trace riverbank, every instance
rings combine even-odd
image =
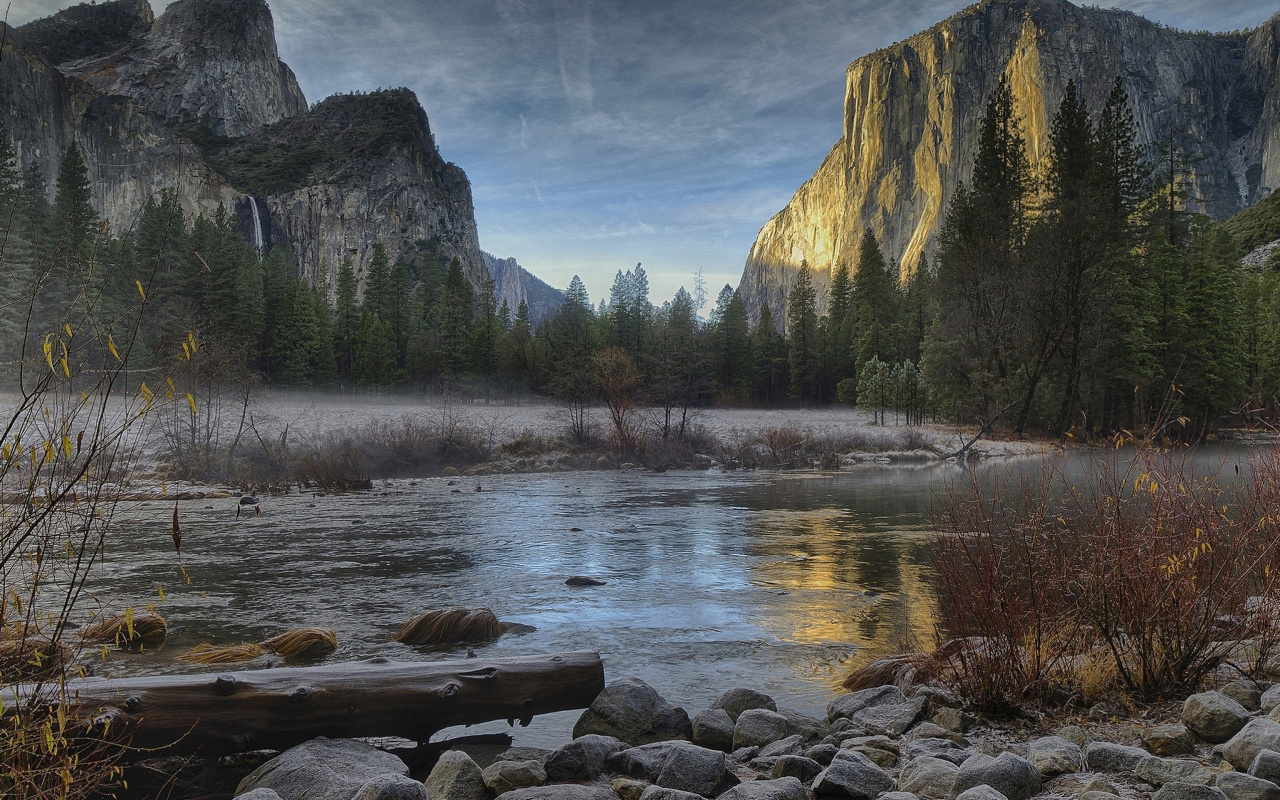
[[[781,707],[768,694],[744,687],[724,691],[708,708],[693,713],[668,703],[657,690],[637,678],[611,682],[574,724],[573,738],[552,749],[476,742],[386,751],[364,741],[316,739],[279,755],[222,760],[215,771],[222,786],[203,796],[269,800],[405,798],[439,800],[800,800],[828,797],[893,800],[1028,800],[1038,798],[1197,800],[1270,800],[1280,795],[1280,686],[1232,679],[1182,701],[1133,710],[1102,704],[1081,713],[1004,719],[966,713],[945,687],[923,686],[905,693],[893,685],[834,696],[820,718]]]

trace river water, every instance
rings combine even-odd
[[[933,636],[929,560],[930,510],[949,481],[968,479],[953,465],[901,466],[883,465],[830,474],[750,472],[588,472],[380,481],[368,492],[318,497],[299,493],[261,498],[262,516],[236,515],[236,499],[179,501],[183,540],[180,562],[170,540],[173,504],[157,502],[122,509],[127,543],[114,547],[94,585],[113,606],[154,604],[170,623],[167,645],[145,654],[112,653],[97,672],[110,675],[203,670],[174,658],[198,642],[221,644],[260,641],[291,627],[319,625],[336,629],[341,645],[330,660],[352,660],[382,655],[405,660],[462,658],[468,648],[416,648],[391,642],[393,632],[414,613],[451,606],[490,607],[502,620],[536,626],[536,632],[473,647],[479,657],[592,649],[601,652],[608,680],[635,674],[693,714],[729,687],[746,686],[769,692],[782,705],[819,717],[849,668]],[[555,746],[567,739],[577,712],[535,718],[530,728],[514,731],[518,745]],[[572,574],[599,578],[605,586],[574,588],[563,583]],[[987,469],[1038,469],[1039,459],[1024,459]],[[506,730],[504,722],[474,727],[468,732]]]

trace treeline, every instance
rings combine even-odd
[[[233,213],[186,221],[172,193],[150,200],[132,234],[111,240],[92,210],[86,169],[74,145],[65,156],[52,205],[46,202],[43,175],[19,175],[6,135],[0,138],[0,202],[9,233],[2,253],[6,287],[39,287],[29,320],[11,310],[0,319],[0,347],[8,363],[43,335],[44,308],[77,303],[106,323],[140,296],[151,296],[131,359],[144,370],[197,330],[212,369],[282,385],[396,388],[501,397],[530,392],[554,396],[570,408],[576,434],[588,435],[588,409],[603,400],[622,436],[628,407],[651,406],[663,436],[682,434],[692,408],[710,404],[853,404],[912,423],[932,419],[1084,435],[1142,428],[1156,419],[1181,419],[1183,433],[1193,436],[1230,414],[1276,417],[1280,407],[1280,273],[1271,265],[1247,269],[1229,229],[1189,212],[1190,165],[1172,146],[1142,154],[1127,97],[1119,82],[1095,116],[1070,83],[1052,124],[1049,152],[1039,175],[1032,173],[1009,86],[1002,82],[987,105],[971,179],[952,197],[934,258],[905,268],[885,258],[873,234],[864,234],[855,264],[836,264],[822,315],[808,267],[800,270],[780,320],[765,306],[753,326],[742,298],[726,285],[706,320],[698,314],[705,301],[682,288],[666,304],[653,304],[643,267],[618,272],[607,299],[594,306],[576,275],[561,309],[535,326],[527,309],[496,305],[492,281],[473,287],[457,261],[392,262],[379,246],[362,277],[343,263],[334,286],[311,286],[299,278],[292,255],[279,247],[264,255],[245,242]],[[1259,232],[1253,222],[1250,241],[1280,232]],[[112,254],[93,262],[88,252]]]

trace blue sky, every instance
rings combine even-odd
[[[970,4],[961,0],[271,0],[282,58],[294,69],[311,103],[337,92],[405,86],[415,90],[427,110],[442,155],[466,169],[472,184],[482,247],[500,257],[510,256],[551,284],[563,288],[577,272],[595,300],[607,291],[616,270],[644,263],[656,302],[666,299],[701,267],[713,292],[737,281],[755,233],[813,172],[841,134],[845,66],[860,56],[917,32]],[[1258,25],[1278,10],[1275,1],[1105,0],[1178,28],[1227,30]],[[14,0],[9,17],[16,25],[74,3],[67,0]]]

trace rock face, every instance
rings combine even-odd
[[[1192,34],[1169,30],[1128,12],[1075,6],[1065,0],[984,0],[931,29],[855,61],[846,72],[845,131],[814,176],[798,190],[788,205],[764,225],[751,249],[739,287],[753,322],[767,303],[778,321],[784,318],[785,296],[803,264],[811,271],[821,308],[825,306],[832,267],[842,262],[855,269],[858,244],[865,229],[872,230],[906,277],[933,248],[953,191],[969,179],[984,107],[1002,75],[1010,81],[1033,169],[1047,154],[1050,123],[1069,79],[1075,79],[1093,113],[1098,113],[1117,75],[1123,77],[1144,146],[1173,134],[1175,145],[1195,161],[1193,194],[1206,200],[1205,211],[1223,217],[1266,195],[1280,183],[1280,84],[1275,80],[1280,52],[1280,15],[1247,35]]]
[[[121,0],[94,6],[78,6],[5,33],[4,58],[0,60],[0,116],[13,139],[21,170],[38,166],[51,190],[67,146],[78,143],[93,177],[94,207],[118,232],[131,228],[148,199],[173,189],[186,215],[213,215],[221,204],[238,215],[246,239],[266,247],[279,243],[293,250],[301,277],[333,292],[339,267],[349,257],[360,275],[380,242],[392,257],[420,267],[429,259],[444,265],[457,256],[468,279],[477,287],[489,276],[479,248],[469,180],[461,168],[444,160],[436,147],[426,115],[414,94],[406,89],[332,97],[309,110],[291,70],[279,60],[271,14],[264,0],[178,0],[154,20],[146,0]],[[528,275],[524,293],[542,299],[544,286]]]
[[[60,71],[83,80],[102,94],[131,97],[163,120],[205,123],[215,134],[240,137],[268,124],[306,112],[308,106],[292,71],[278,57],[272,16],[265,0],[180,0],[172,4],[138,36],[136,28],[123,48],[110,47],[117,42],[106,39],[100,52],[56,54],[80,57],[56,63]],[[80,26],[91,27],[98,21],[82,11],[79,15],[59,14],[82,18],[60,37],[78,39]],[[127,0],[119,5],[131,8],[138,4]],[[139,9],[140,21],[150,14]]]
[[[518,264],[515,258],[500,259],[486,252],[482,252],[484,262],[490,276],[495,283],[496,306],[500,309],[503,302],[507,303],[513,320],[522,301],[527,303],[531,320],[535,325],[558,309],[565,299],[564,293],[547,284]]]

